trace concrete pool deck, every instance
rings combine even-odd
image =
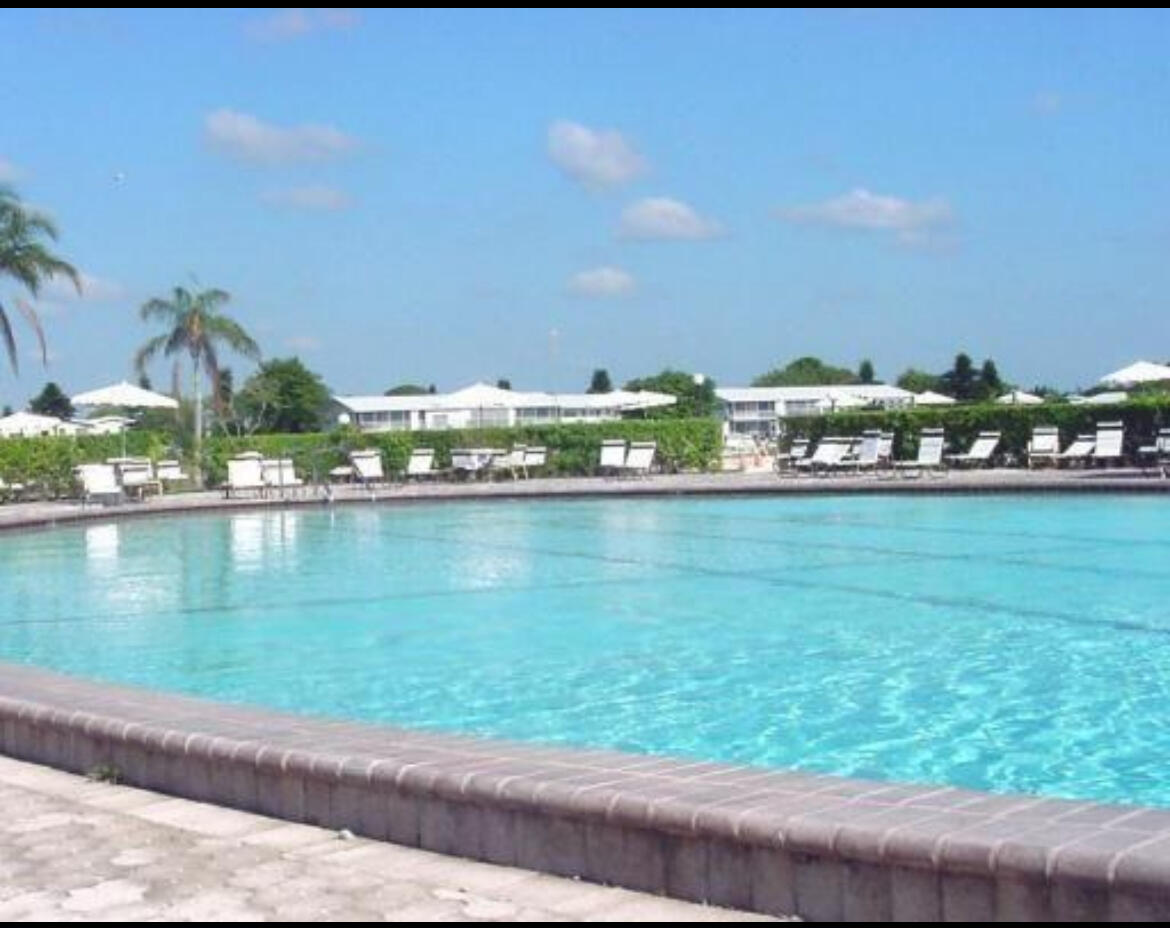
[[[599,751],[558,749],[301,717],[76,679],[24,666],[0,663],[0,754],[78,772],[115,769],[129,785],[314,826],[341,829],[415,848],[757,912],[819,920],[1164,920],[1170,917],[1170,811],[880,782]],[[384,501],[697,494],[931,492],[1167,492],[1170,481],[1120,471],[1028,472],[985,471],[916,480],[844,478],[782,480],[772,475],[689,475],[633,481],[535,480],[513,484],[427,485],[378,491]],[[12,529],[129,516],[223,509],[222,496],[189,494],[107,509],[63,503],[0,506],[0,525]],[[228,502],[227,509],[286,505],[286,501]],[[367,502],[371,494],[348,492],[339,501]]]
[[[0,757],[0,921],[467,921],[736,922],[769,920],[764,916],[703,906],[504,867],[468,861],[166,796],[135,788],[98,782],[39,766]]]
[[[544,478],[510,481],[421,482],[366,490],[348,485],[332,486],[332,499],[326,499],[318,488],[305,488],[261,499],[251,495],[237,499],[226,499],[220,491],[177,493],[114,506],[82,505],[76,501],[17,502],[0,505],[0,530],[46,526],[93,519],[124,518],[154,514],[334,504],[500,500],[735,495],[792,496],[838,494],[1037,493],[1170,492],[1170,481],[1152,472],[1132,468],[1116,469],[1039,470],[999,469],[952,471],[941,477],[872,476],[786,477],[770,473],[729,473],[654,475],[644,478],[610,479],[596,477]]]

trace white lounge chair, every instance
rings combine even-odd
[[[349,457],[352,469],[352,479],[366,488],[370,488],[387,483],[381,453],[375,449],[350,451]]]
[[[920,433],[917,459],[909,461],[900,461],[894,462],[894,466],[905,473],[920,475],[927,471],[942,473],[942,463],[945,440],[944,430],[940,429],[923,429]]]
[[[878,466],[881,441],[881,430],[867,430],[863,434],[855,454],[850,455],[843,459],[839,466],[840,469],[853,469],[859,472],[866,469],[874,472]]]
[[[961,466],[969,464],[974,465],[982,465],[989,464],[1001,441],[1001,433],[997,431],[985,431],[979,433],[969,450],[964,453],[949,455],[949,459],[955,464]]]
[[[82,464],[77,467],[75,471],[82,488],[82,507],[96,501],[106,505],[122,502],[125,498],[123,490],[117,479],[117,472],[114,466],[109,464]]]
[[[778,452],[774,459],[774,467],[778,473],[787,474],[793,474],[799,461],[807,460],[810,442],[807,438],[799,438],[793,440],[788,452]]]
[[[156,476],[163,484],[185,482],[189,480],[189,475],[183,471],[179,460],[159,460],[156,470]]]
[[[23,484],[6,482],[4,478],[0,475],[0,502],[3,502],[15,499],[20,496],[24,489]]]
[[[853,440],[847,437],[833,436],[827,436],[822,438],[812,456],[794,462],[798,471],[806,470],[814,474],[821,472],[828,472],[840,466],[852,446]]]
[[[161,496],[163,488],[161,481],[155,476],[153,465],[148,458],[118,458],[106,462],[115,467],[119,483],[127,494],[135,496],[143,500],[150,490]]]
[[[412,478],[420,480],[435,476],[434,464],[435,454],[434,448],[414,448],[411,453],[405,473],[405,479],[408,480]]]
[[[1058,428],[1053,426],[1035,426],[1030,440],[1027,447],[1027,462],[1030,469],[1038,464],[1049,463],[1056,465],[1060,460],[1059,432]]]
[[[625,440],[617,439],[613,440],[603,440],[600,453],[599,466],[599,472],[617,474],[621,472],[625,465],[627,444]]]
[[[631,442],[620,472],[632,476],[649,476],[656,454],[657,443],[652,441],[642,442]]]
[[[547,448],[543,446],[532,446],[525,449],[523,469],[527,479],[534,471],[541,469],[547,466],[548,460],[548,455]]]
[[[878,449],[878,468],[888,468],[892,466],[894,438],[894,432],[882,432],[880,437]]]
[[[1063,463],[1076,462],[1083,464],[1092,458],[1097,438],[1092,434],[1079,434],[1074,440],[1059,456],[1058,461]]]
[[[507,473],[514,481],[521,474],[527,476],[525,469],[525,463],[526,447],[522,445],[514,445],[508,453],[495,456],[492,458],[489,466],[492,473]]]
[[[1167,476],[1170,465],[1170,428],[1161,428],[1152,444],[1140,447],[1138,453],[1143,467],[1151,465],[1160,469],[1163,476]]]
[[[486,449],[452,449],[451,456],[451,470],[458,476],[464,476],[469,479],[476,479],[483,473],[489,470],[495,457],[505,452],[496,452]]]
[[[1121,421],[1098,423],[1097,427],[1096,440],[1092,456],[1095,461],[1121,463],[1124,457],[1124,425]]]
[[[304,486],[304,481],[296,474],[293,459],[284,458],[282,459],[265,459],[261,460],[262,478],[268,488],[278,491],[283,494],[287,490],[294,490]]]
[[[240,493],[251,492],[259,496],[265,495],[269,484],[265,481],[261,455],[254,453],[247,453],[228,460],[227,465],[227,480],[224,486],[225,496],[229,498]]]

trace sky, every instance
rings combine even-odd
[[[19,325],[21,374],[0,365],[0,402],[20,407],[50,378],[72,393],[131,376],[134,349],[157,331],[138,319],[138,306],[179,286],[224,288],[233,296],[228,309],[272,357],[299,356],[338,393],[378,393],[400,382],[436,383],[441,391],[506,377],[519,389],[583,390],[598,366],[620,382],[670,366],[738,386],[776,365],[809,354],[852,367],[867,357],[888,381],[909,366],[944,371],[959,351],[994,360],[1009,382],[1080,387],[1137,358],[1170,359],[1170,160],[1170,14],[1163,12],[380,11],[288,9],[216,11],[0,11],[5,66],[0,71],[0,179],[58,222],[58,251],[84,273],[83,298],[54,283],[40,297],[51,362],[42,368],[31,331]],[[229,358],[239,383],[253,365]],[[0,281],[0,301],[17,294],[10,281]],[[169,366],[153,369],[155,383],[169,383]]]

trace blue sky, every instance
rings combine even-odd
[[[41,303],[53,356],[47,372],[32,359],[32,333],[22,334],[22,375],[0,368],[0,402],[22,405],[49,378],[73,393],[127,375],[134,348],[154,332],[136,318],[142,301],[194,280],[232,292],[232,311],[273,357],[298,354],[340,392],[377,392],[405,380],[454,388],[476,379],[510,378],[517,388],[582,389],[598,365],[619,381],[673,366],[739,385],[778,363],[808,353],[851,365],[868,356],[888,380],[910,364],[941,371],[959,350],[994,359],[1010,380],[1074,387],[1137,358],[1169,359],[1170,143],[1170,16],[1164,12],[431,12],[306,10],[2,12],[0,177],[59,221],[61,251],[88,275],[86,299],[51,291]]]

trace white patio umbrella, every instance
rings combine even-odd
[[[179,403],[172,398],[123,381],[116,384],[75,395],[71,400],[73,405],[94,407],[109,406],[136,409],[168,409],[175,410],[179,408]],[[122,453],[125,458],[126,448],[125,429],[122,429]]]
[[[1164,381],[1170,381],[1170,366],[1144,361],[1139,361],[1103,377],[1100,382],[1104,384],[1124,387],[1128,387],[1144,383]]]
[[[951,397],[932,391],[925,391],[916,395],[913,401],[913,405],[918,406],[941,405],[953,405],[957,401]]]
[[[78,394],[71,398],[74,406],[110,406],[143,409],[157,408],[166,409],[177,409],[180,405],[173,398],[124,382]]]
[[[1024,391],[1016,390],[996,398],[996,402],[1000,404],[1011,405],[1037,405],[1042,404],[1046,401],[1041,397]]]

